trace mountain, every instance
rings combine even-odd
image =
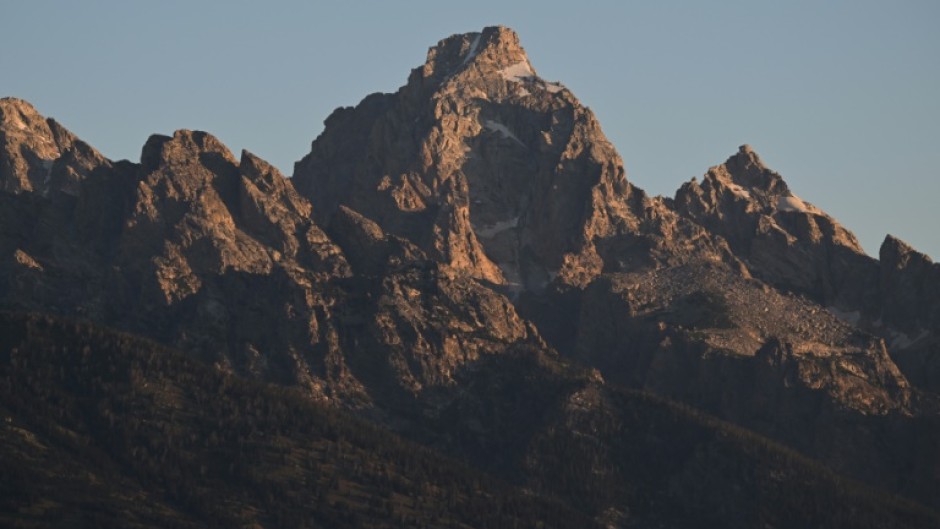
[[[735,262],[726,245],[628,182],[621,159],[603,133],[595,116],[563,85],[539,78],[512,30],[494,26],[479,33],[452,36],[431,49],[424,65],[412,71],[407,84],[394,94],[371,95],[356,107],[339,109],[327,119],[324,133],[313,142],[311,153],[296,164],[293,180],[298,190],[313,202],[316,216],[325,225],[340,204],[365,212],[388,232],[411,240],[430,256],[474,277],[499,285],[510,295],[543,290],[552,282],[581,288],[602,272],[637,266],[674,265],[697,257]]]
[[[337,109],[289,178],[246,150],[238,158],[209,133],[183,130],[146,140],[139,162],[111,161],[21,99],[0,99],[0,306],[15,311],[6,317],[66,327],[53,348],[95,347],[117,328],[133,343],[90,363],[81,377],[111,376],[106,366],[140,347],[157,348],[188,366],[172,373],[172,394],[203,391],[186,370],[260,389],[257,407],[311,406],[400,446],[423,446],[441,472],[479,472],[488,490],[503,486],[533,500],[532,513],[565,512],[555,526],[585,517],[607,526],[859,526],[869,512],[874,527],[917,525],[940,506],[937,337],[940,330],[940,271],[928,257],[889,236],[877,261],[863,253],[851,231],[792,192],[749,146],[678,190],[675,198],[651,197],[628,181],[622,161],[591,112],[565,86],[539,78],[513,30],[492,27],[442,40],[396,93],[368,95],[357,107]],[[164,485],[136,484],[152,517],[197,524],[212,511],[189,512],[165,487],[171,474],[161,474]],[[62,371],[0,405],[17,406],[45,392],[73,391]],[[74,459],[66,449],[51,456],[56,474],[99,465],[98,459]],[[208,436],[205,419],[165,420],[194,440]],[[31,411],[51,431],[66,427],[51,405]],[[201,418],[215,398],[192,397],[181,416]],[[133,465],[107,470],[122,483],[155,470]],[[124,401],[141,389],[108,387],[94,394]],[[67,362],[43,354],[35,346],[39,371]],[[244,480],[219,495],[233,498],[258,485]],[[270,518],[246,514],[229,523],[278,524]],[[288,430],[297,416],[276,415],[268,426]],[[206,495],[219,483],[187,474]],[[247,510],[281,509],[277,499],[267,498]],[[216,456],[198,449],[179,456],[193,462]],[[355,503],[383,494],[361,485]],[[843,506],[828,512],[813,506],[819,497]],[[100,450],[111,451],[110,440],[94,437]],[[159,402],[142,412],[164,417]],[[26,347],[7,341],[7,357]],[[907,496],[925,508],[894,499],[888,494]],[[10,433],[9,450],[26,451]]]
[[[853,234],[824,212],[793,194],[781,176],[765,166],[755,151],[746,145],[723,164],[709,169],[700,184],[694,180],[682,186],[675,195],[675,207],[679,213],[723,237],[738,256],[747,262],[751,271],[770,284],[786,290],[801,293],[826,306],[833,305],[860,307],[871,302],[866,298],[877,275],[877,263],[867,257]]]
[[[337,203],[366,212],[384,229],[414,242],[431,256],[496,286],[560,353],[599,369],[605,379],[678,399],[783,441],[853,476],[907,490],[920,488],[905,483],[933,480],[897,466],[897,461],[929,456],[918,445],[919,420],[934,421],[934,394],[923,397],[913,389],[879,338],[885,331],[838,319],[884,312],[878,262],[864,254],[852,233],[830,216],[793,195],[782,177],[765,166],[753,149],[745,145],[723,165],[710,169],[702,182],[683,185],[674,199],[651,197],[627,181],[622,162],[591,113],[565,87],[539,78],[512,30],[488,27],[481,33],[456,35],[440,42],[396,94],[372,95],[355,108],[340,109],[327,119],[324,133],[312,143],[311,153],[295,165],[294,183],[314,204],[326,226]]]

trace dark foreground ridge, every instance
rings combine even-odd
[[[8,527],[69,527],[77,525],[137,527],[225,527],[253,525],[280,527],[594,527],[584,511],[605,497],[630,505],[630,519],[651,526],[806,527],[934,527],[940,520],[925,509],[840,478],[811,461],[754,434],[661,399],[637,392],[597,388],[579,393],[578,400],[605,400],[605,422],[596,426],[597,439],[584,441],[558,431],[537,440],[556,466],[541,470],[554,482],[555,494],[535,494],[512,486],[335,409],[311,403],[297,390],[253,382],[217,371],[151,341],[92,325],[36,315],[0,313],[0,383],[3,387],[1,440],[4,474],[0,520]],[[597,458],[596,443],[610,443],[613,467],[595,478],[592,491],[564,490],[579,482],[579,468],[564,461],[569,458]]]

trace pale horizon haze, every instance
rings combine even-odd
[[[449,35],[501,24],[516,30],[535,70],[547,80],[562,82],[595,113],[623,159],[630,180],[651,194],[673,195],[680,185],[731,156],[741,144],[750,144],[771,168],[781,173],[796,194],[828,212],[857,235],[867,252],[875,257],[885,234],[893,234],[936,259],[940,252],[940,1],[741,2],[518,2],[348,2],[338,5],[303,2],[120,1],[68,2],[2,0],[0,8],[0,95],[23,98],[111,158],[137,160],[148,136],[184,128],[204,130],[216,135],[237,154],[242,147],[268,160],[289,176],[335,107],[354,105],[371,92],[394,92],[424,60],[428,48]]]

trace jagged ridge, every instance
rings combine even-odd
[[[792,195],[785,182],[748,147],[669,199],[651,198],[627,181],[622,162],[591,113],[565,87],[539,79],[512,30],[486,27],[483,32],[452,36],[436,45],[398,93],[368,96],[358,107],[336,110],[289,181],[248,152],[238,159],[206,133],[186,131],[148,139],[139,164],[110,162],[18,101],[3,100],[3,223],[0,291],[4,304],[85,316],[156,338],[231,372],[302,387],[312,397],[352,408],[447,451],[495,444],[506,448],[509,477],[532,476],[535,469],[517,467],[530,456],[499,443],[506,430],[426,421],[448,410],[479,409],[487,399],[460,391],[499,375],[479,368],[530,354],[552,364],[558,356],[541,335],[563,352],[603,369],[603,376],[672,396],[785,440],[841,470],[935,504],[928,471],[897,475],[891,459],[929,460],[934,452],[916,442],[919,429],[934,435],[932,397],[911,389],[878,340],[857,330],[892,336],[904,319],[893,284],[937,285],[930,265],[890,245],[880,264],[862,253],[852,235],[829,216]],[[781,411],[757,422],[740,408],[719,403],[739,393]],[[768,307],[800,313],[805,320],[786,325],[752,315]],[[831,429],[795,431],[789,425],[819,422],[821,407],[838,419]],[[836,315],[850,320],[857,329],[837,330]],[[454,431],[479,439],[479,444],[452,440]],[[854,443],[850,454],[833,448],[848,438]],[[538,432],[513,425],[521,439]],[[915,344],[935,343],[935,329]],[[56,148],[26,157],[42,143]],[[751,388],[755,368],[766,382]],[[936,329],[935,315],[916,320]],[[692,289],[676,291],[668,286],[677,280]],[[929,295],[920,314],[933,314]],[[884,448],[878,435],[899,440]],[[895,358],[906,348],[889,346]],[[486,465],[484,448],[475,463]]]

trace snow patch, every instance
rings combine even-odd
[[[776,206],[777,210],[788,212],[798,212],[809,213],[819,215],[824,215],[823,212],[811,204],[806,203],[794,194],[790,196],[783,196],[779,197]]]
[[[523,82],[526,80],[535,76],[533,71],[527,61],[522,61],[503,69],[499,72],[505,80],[516,82]]]
[[[562,91],[565,87],[561,83],[555,82],[543,82],[545,89],[549,92],[553,94]]]
[[[852,325],[857,325],[860,320],[861,316],[859,311],[855,311],[847,312],[841,310],[833,306],[831,306],[826,309],[831,313],[837,318],[843,321]]]
[[[890,347],[893,349],[903,349],[908,347],[913,343],[906,333],[891,332],[891,336]]]
[[[50,190],[49,184],[52,176],[52,172],[56,159],[40,159],[39,162],[40,166],[44,171],[41,193],[43,197],[48,197]]]
[[[476,55],[481,38],[482,33],[477,35],[472,42],[469,50],[462,64],[465,65]]]
[[[889,346],[893,349],[905,349],[911,346],[925,338],[930,334],[928,330],[922,330],[918,335],[912,339],[905,333],[892,332],[892,338]]]
[[[553,94],[560,92],[566,88],[564,85],[558,82],[550,82],[539,79],[527,61],[521,61],[499,71],[500,75],[508,81],[520,83],[533,80],[537,80],[543,89]]]
[[[496,263],[500,269],[506,281],[504,285],[509,290],[511,299],[514,301],[518,298],[519,293],[523,290],[521,275],[518,268],[518,265],[514,263]]]
[[[513,140],[524,147],[526,146],[521,140],[510,131],[507,126],[499,122],[492,120],[484,120],[484,127],[488,130],[499,133],[504,137]]]
[[[56,159],[41,159],[39,163],[45,172],[44,179],[44,184],[48,184],[51,178],[52,172],[53,167]]]
[[[791,212],[795,211],[802,212],[808,212],[808,208],[802,200],[793,194],[792,196],[780,196],[775,207],[780,211],[784,211]]]
[[[502,221],[498,221],[494,224],[478,228],[474,226],[477,236],[483,238],[490,238],[500,233],[518,227],[520,218],[521,217],[517,216],[516,217]]]

